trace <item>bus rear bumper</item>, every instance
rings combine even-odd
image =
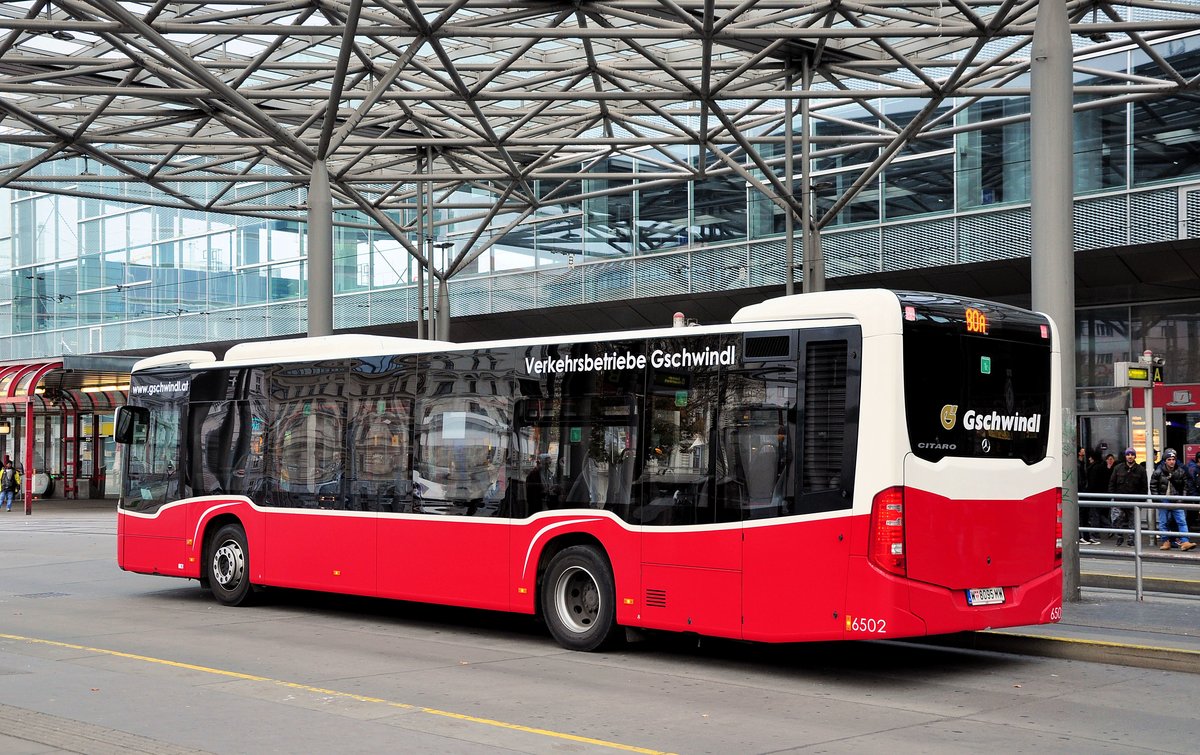
[[[1057,568],[1022,585],[1004,587],[1004,603],[972,606],[968,601],[968,589],[953,589],[918,583],[910,584],[910,606],[912,613],[924,620],[928,634],[939,634],[995,628],[1043,624],[1056,622],[1061,618],[1062,596],[1062,569]]]

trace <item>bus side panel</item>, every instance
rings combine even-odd
[[[927,631],[924,621],[911,610],[912,581],[885,573],[870,563],[867,557],[854,555],[849,560],[845,609],[839,616],[844,639],[883,639],[926,635]]]
[[[121,512],[118,517],[118,535],[121,545],[118,550],[119,566],[124,570],[141,573],[185,576],[187,558],[185,542],[186,538],[186,507],[182,505],[172,505],[164,507],[152,516],[142,516]]]
[[[276,586],[372,596],[376,590],[376,517],[372,514],[305,512],[298,510],[269,511],[265,516],[265,536],[263,541],[265,583]]]
[[[851,538],[849,516],[830,519],[745,528],[744,571],[744,637],[749,640],[781,642],[842,639],[841,611],[845,602],[847,573]]]
[[[214,517],[231,514],[236,517],[246,533],[251,573],[250,578],[253,584],[265,584],[265,563],[266,553],[264,547],[265,538],[262,521],[264,516],[257,511],[244,499],[223,500],[216,498],[195,499],[188,503],[188,557],[186,567],[186,577],[200,578],[208,566],[204,562],[205,539],[216,532],[210,524]]]
[[[642,527],[642,595],[639,627],[695,632],[707,635],[736,638],[742,637],[742,530],[740,526],[693,530],[663,529],[652,527]]]
[[[506,520],[428,515],[385,515],[379,518],[378,594],[383,597],[484,609],[508,610],[510,606],[508,560],[510,529]]]

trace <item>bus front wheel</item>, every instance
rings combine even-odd
[[[249,579],[249,563],[247,539],[244,529],[238,524],[226,524],[219,529],[212,538],[207,560],[207,581],[215,598],[222,604],[232,606],[248,605],[255,594]]]
[[[553,557],[543,579],[541,595],[543,617],[554,639],[564,648],[581,651],[592,651],[604,647],[615,634],[615,595],[613,573],[607,559],[595,549],[589,546],[578,545],[566,548]]]

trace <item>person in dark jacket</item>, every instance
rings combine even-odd
[[[1079,545],[1091,544],[1093,545],[1101,543],[1094,530],[1102,526],[1100,522],[1100,508],[1090,505],[1091,501],[1081,501],[1079,518],[1080,526]],[[1106,488],[1098,491],[1092,489],[1093,470],[1098,466],[1103,468],[1103,464],[1099,462],[1095,454],[1084,448],[1080,448],[1078,453],[1081,462],[1078,468],[1078,488],[1080,493],[1105,492]]]
[[[1138,464],[1135,449],[1126,448],[1123,459],[1115,464],[1108,485],[1108,492],[1118,494],[1144,495],[1147,491],[1147,478],[1145,468]],[[1113,528],[1128,528],[1132,527],[1131,509],[1113,505],[1110,512]],[[1126,545],[1132,547],[1134,543],[1134,536],[1119,534],[1117,540],[1117,546]]]
[[[1105,494],[1108,490],[1108,482],[1111,475],[1111,469],[1115,462],[1115,457],[1111,454],[1104,455],[1103,448],[1099,447],[1093,452],[1094,463],[1088,468],[1088,475],[1087,492],[1097,494]],[[1109,512],[1107,507],[1092,507],[1099,527],[1107,529],[1111,527]],[[1110,533],[1107,538],[1111,539],[1113,537]],[[1091,539],[1097,539],[1094,533]]]
[[[1162,465],[1153,474],[1151,480],[1151,489],[1157,495],[1178,496],[1186,494],[1187,478],[1184,469],[1178,465],[1176,453],[1173,449],[1165,449]],[[1182,537],[1176,538],[1160,535],[1161,541],[1160,549],[1169,550],[1174,546],[1186,552],[1196,547],[1186,535],[1188,531],[1183,509],[1173,508],[1159,508],[1157,515],[1157,529],[1161,532],[1167,531],[1168,518],[1173,519],[1177,531]]]

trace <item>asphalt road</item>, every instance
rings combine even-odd
[[[562,650],[529,618],[283,591],[262,608],[220,608],[192,582],[123,573],[115,565],[115,525],[111,511],[0,517],[0,753],[242,753],[511,752],[536,753],[637,752],[719,753],[836,752],[1193,752],[1197,746],[1196,675],[889,642],[780,647],[657,637],[612,653],[580,654]]]

